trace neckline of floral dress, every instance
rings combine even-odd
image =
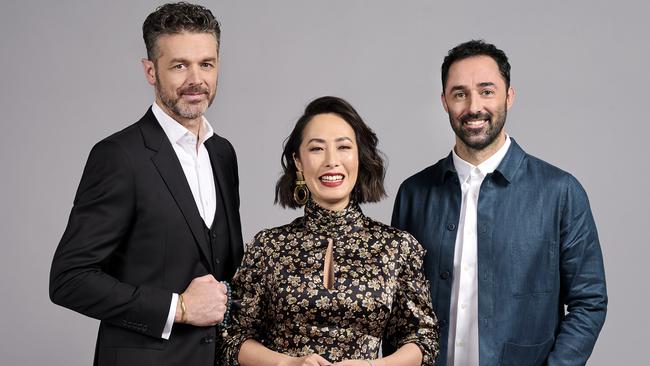
[[[336,238],[356,232],[363,229],[364,216],[358,204],[351,199],[346,208],[340,211],[334,211],[323,208],[310,199],[305,206],[304,211],[305,223],[308,230],[319,235],[323,235],[329,237]]]

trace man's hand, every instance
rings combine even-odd
[[[205,275],[205,276],[194,278],[186,289],[182,294],[183,300],[185,307],[185,315],[182,322],[182,309],[180,297],[178,301],[175,318],[175,322],[181,322],[197,326],[212,326],[218,324],[223,320],[226,309],[227,297],[227,291],[226,286],[218,281],[211,275]]]
[[[308,356],[300,357],[291,357],[280,363],[281,366],[328,366],[332,364],[321,356],[317,354],[313,354]]]

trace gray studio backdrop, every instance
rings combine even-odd
[[[282,143],[306,104],[315,97],[331,94],[349,99],[376,132],[389,163],[386,181],[389,198],[379,204],[363,206],[366,214],[388,223],[395,193],[402,180],[446,155],[455,141],[440,102],[439,66],[448,48],[471,38],[483,38],[505,49],[512,61],[512,83],[518,93],[505,128],[529,152],[573,173],[587,189],[600,234],[607,274],[610,303],[607,320],[589,365],[647,364],[648,292],[648,208],[650,204],[648,150],[650,92],[647,2],[575,1],[551,2],[515,1],[480,2],[444,1],[217,1],[203,2],[219,17],[223,27],[219,92],[207,116],[218,133],[229,138],[237,150],[240,166],[241,215],[246,242],[260,229],[285,223],[301,213],[272,206],[274,185],[280,171],[279,159]],[[98,322],[49,303],[48,278],[51,258],[66,224],[73,197],[90,148],[95,142],[139,119],[153,100],[152,88],[145,82],[139,60],[145,53],[141,35],[141,22],[160,2],[146,1],[29,1],[3,0],[0,6],[0,121],[1,176],[0,185],[2,252],[0,259],[0,356],[2,365],[91,365]]]

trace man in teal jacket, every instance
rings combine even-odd
[[[584,365],[591,353],[605,319],[607,300],[603,262],[598,236],[585,191],[572,175],[526,153],[503,129],[507,113],[514,100],[514,91],[510,86],[510,65],[504,52],[482,41],[470,41],[457,46],[449,52],[442,65],[442,102],[456,136],[456,145],[447,157],[409,178],[401,185],[395,202],[392,224],[413,234],[427,250],[425,267],[440,328],[441,350],[437,365],[461,366],[528,365]]]

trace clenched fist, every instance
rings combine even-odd
[[[182,294],[185,307],[185,315],[183,321],[185,323],[197,326],[213,326],[219,323],[223,320],[226,309],[227,297],[227,290],[226,286],[218,281],[211,275],[205,275],[205,276],[194,278],[186,289]],[[182,316],[182,308],[179,298],[176,311],[175,322],[181,322]]]

